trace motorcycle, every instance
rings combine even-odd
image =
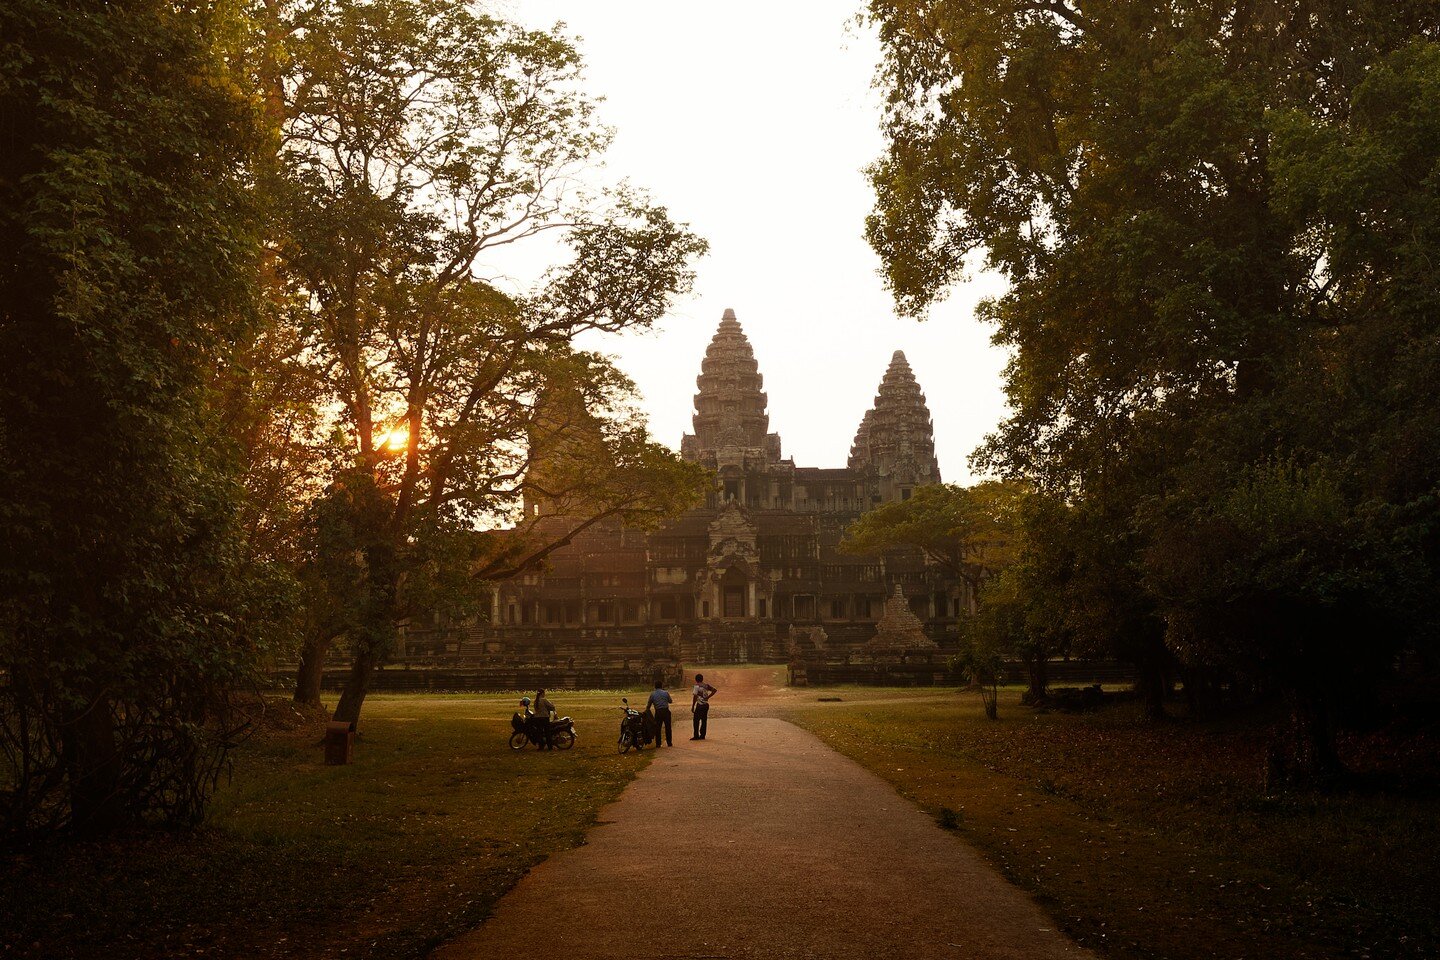
[[[644,740],[644,715],[628,705],[628,698],[622,698],[624,716],[621,721],[618,745],[618,752],[623,754],[629,751],[632,747],[638,751],[643,750]]]
[[[536,715],[528,709],[522,714],[518,712],[512,715],[512,734],[509,741],[510,748],[517,751],[524,749],[528,743],[540,749],[544,743],[537,733],[538,725]],[[550,741],[557,750],[570,750],[575,744],[577,736],[572,718],[562,717],[549,722]]]

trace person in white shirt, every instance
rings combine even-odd
[[[704,740],[707,734],[709,701],[717,691],[715,687],[705,682],[702,674],[696,674],[695,679],[695,684],[692,690],[692,715],[693,733],[692,740]]]

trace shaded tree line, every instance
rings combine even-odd
[[[602,355],[579,348],[577,336],[648,328],[689,285],[703,242],[638,189],[584,186],[611,139],[584,87],[580,53],[559,30],[528,30],[455,0],[362,0],[236,4],[19,0],[0,11],[0,328],[12,358],[0,388],[0,828],[9,843],[67,833],[97,835],[140,823],[196,823],[251,715],[258,672],[278,659],[301,658],[296,700],[318,703],[319,665],[338,643],[352,666],[335,715],[353,721],[406,616],[442,605],[462,612],[490,582],[532,566],[586,527],[610,518],[645,526],[694,504],[709,480],[648,437],[629,381]],[[486,279],[498,250],[524,244],[548,267],[530,288],[503,288]],[[564,522],[541,524],[525,504],[543,499]]]
[[[1440,373],[1440,286],[1433,266],[1440,236],[1440,7],[1433,3],[1215,2],[871,0],[868,14],[882,38],[888,150],[870,171],[878,202],[867,228],[900,309],[920,316],[973,264],[1001,271],[1010,289],[982,308],[999,344],[1011,350],[1005,385],[1013,412],[975,457],[979,466],[1034,487],[1023,517],[1025,551],[996,595],[1025,628],[1137,663],[1150,713],[1162,714],[1164,693],[1176,676],[1199,707],[1259,697],[1285,701],[1289,720],[1277,735],[1270,771],[1278,782],[1324,783],[1342,774],[1335,731],[1363,718],[1398,669],[1435,670],[1440,424],[1429,386]]]

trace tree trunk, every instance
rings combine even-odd
[[[384,541],[374,544],[366,550],[367,566],[369,573],[369,602],[366,617],[352,639],[354,650],[351,669],[333,717],[336,721],[357,722],[375,670],[391,652],[396,629],[397,599],[400,589],[400,579],[395,548]]]
[[[1163,667],[1152,658],[1146,658],[1140,665],[1140,675],[1138,684],[1143,707],[1143,714],[1146,719],[1154,721],[1163,720],[1167,718],[1164,702],[1165,698],[1165,683]]]
[[[1026,697],[1026,702],[1030,704],[1042,704],[1047,698],[1048,674],[1048,660],[1043,656],[1027,657],[1026,664],[1029,682],[1029,687]]]
[[[1141,697],[1144,717],[1148,720],[1155,721],[1167,719],[1165,700],[1170,685],[1168,677],[1169,659],[1162,635],[1145,640],[1137,665],[1139,672],[1137,687]]]
[[[63,735],[70,792],[71,826],[81,836],[101,836],[112,832],[122,825],[120,786],[120,759],[115,739],[114,722],[108,697],[96,694],[87,706],[68,718]]]
[[[321,706],[321,694],[324,662],[333,638],[329,631],[308,637],[301,651],[293,699],[296,703],[314,706]]]
[[[1325,788],[1341,780],[1347,771],[1338,755],[1333,710],[1324,695],[1292,692],[1289,698],[1289,714],[1286,722],[1276,732],[1270,748],[1267,787]]]
[[[333,720],[353,723],[357,722],[379,657],[372,651],[364,647],[356,650],[346,682],[333,715]]]

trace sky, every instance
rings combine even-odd
[[[949,481],[970,482],[969,455],[1005,414],[1000,375],[1007,356],[989,343],[990,330],[974,318],[976,303],[1004,291],[1000,277],[979,271],[955,288],[924,323],[897,317],[862,229],[874,199],[862,169],[883,153],[879,96],[871,87],[880,47],[868,29],[854,24],[859,0],[696,3],[655,0],[499,0],[500,11],[530,27],[548,27],[562,20],[587,61],[587,91],[604,98],[600,118],[617,132],[604,175],[641,185],[711,245],[699,263],[694,293],[679,300],[654,333],[605,338],[585,345],[611,354],[639,387],[655,438],[678,449],[681,433],[689,431],[700,361],[725,308],[733,307],[754,348],[769,399],[770,430],[781,434],[784,452],[803,467],[843,467],[857,425],[872,400],[894,350],[904,350],[929,401],[942,475]]]

